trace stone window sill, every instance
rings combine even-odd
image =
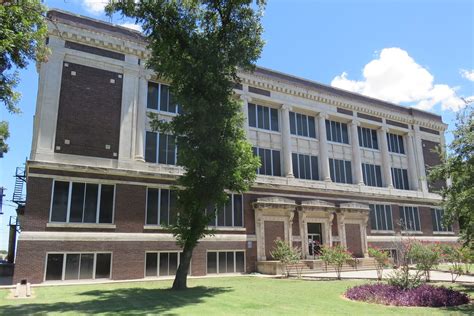
[[[433,235],[455,235],[455,233],[451,231],[446,231],[448,232],[442,231],[435,231],[434,230]]]
[[[100,224],[88,223],[53,223],[49,222],[51,223],[47,223],[46,227],[49,228],[77,228],[98,229],[115,229],[117,225],[113,224],[104,224],[98,223]]]
[[[423,235],[423,232],[421,231],[402,231],[401,233],[404,235],[411,235],[409,234],[418,235]]]
[[[391,230],[371,230],[370,233],[373,234],[395,234],[395,231]]]
[[[241,231],[245,232],[247,228],[243,227],[224,227],[218,226],[220,227],[207,227],[210,229],[218,231]],[[155,230],[166,229],[165,227],[158,225],[144,225],[143,229],[144,228],[146,230]]]

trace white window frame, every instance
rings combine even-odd
[[[219,250],[207,250],[206,253],[206,275],[210,274],[211,275],[223,274],[223,275],[227,274],[231,274],[242,273],[242,274],[246,273],[246,250],[244,249],[233,249],[225,250],[227,249],[223,249]],[[233,259],[234,267],[233,272],[219,272],[219,253],[221,253],[222,252],[226,253],[229,252],[233,252]],[[212,252],[211,253],[213,252],[217,254],[216,257],[216,273],[209,273],[208,270],[208,253]],[[236,252],[243,252],[244,260],[244,272],[236,272]]]
[[[48,223],[62,223],[73,224],[82,225],[80,224],[89,225],[102,225],[106,224],[110,225],[115,223],[115,214],[116,192],[116,184],[112,184],[102,183],[90,181],[77,181],[61,180],[53,179],[53,183],[52,188]],[[70,211],[71,207],[72,191],[73,183],[88,184],[97,184],[98,186],[97,208],[96,211],[96,223],[84,223],[84,210],[85,202],[83,206],[82,222],[70,222]],[[68,192],[68,200],[66,218],[65,222],[51,222],[52,215],[52,211],[54,195],[55,187],[56,182],[65,182],[69,183]],[[99,223],[100,214],[100,210],[101,194],[102,185],[110,185],[114,187],[113,195],[112,212],[112,223]],[[84,198],[85,199],[87,189],[85,185]]]
[[[184,254],[182,250],[162,250],[158,251],[148,250],[146,252],[145,250],[144,267],[144,278],[170,277],[175,275],[169,275],[169,255],[168,258],[168,274],[166,275],[160,275],[160,254],[163,253],[177,253],[177,270],[179,267],[181,258],[180,254]],[[146,258],[148,253],[157,254],[157,275],[155,276],[147,276],[146,273],[146,263],[147,265]],[[191,258],[188,275],[192,275],[192,260]]]
[[[435,223],[433,223],[433,233],[436,234],[441,234],[445,233],[447,234],[454,233],[454,231],[452,225],[449,225],[449,227],[445,227],[442,223],[442,217],[444,216],[438,216],[439,212],[443,212],[444,214],[444,210],[439,208],[431,208],[431,212],[434,212]],[[438,229],[441,228],[441,230]]]
[[[389,153],[393,154],[402,155],[406,155],[406,149],[403,135],[399,135],[401,134],[387,132],[387,145]],[[395,140],[396,138],[395,144],[392,143],[390,135],[394,135],[396,136]],[[404,152],[403,153],[399,152],[401,151],[400,141],[403,145]],[[389,150],[392,148],[397,148],[397,151],[393,151]]]
[[[295,152],[292,152],[292,154],[296,154],[297,158],[298,174],[298,178],[295,174],[294,176],[299,179],[306,180],[319,181],[319,169],[318,168],[319,164],[319,160],[318,156],[316,156],[309,154],[303,154]],[[304,156],[308,156],[310,160],[310,174],[312,178],[313,171],[312,173],[314,167],[316,167],[318,178],[318,179],[306,179],[299,177],[300,173],[300,164],[299,157],[300,155]],[[313,166],[313,164],[311,158],[312,157],[316,157],[317,162],[316,166]]]
[[[217,211],[215,215],[214,225],[208,225],[208,227],[215,228],[230,228],[228,229],[237,228],[245,228],[244,215],[244,198],[243,194],[228,193],[229,196],[230,194],[230,198],[232,201],[232,226],[228,226],[224,225],[225,226],[218,225],[218,216]],[[242,199],[241,209],[242,221],[242,225],[240,226],[236,226],[235,223],[235,213],[234,196],[236,195],[240,195]]]
[[[149,80],[151,81],[147,81],[147,89],[148,87],[148,83],[152,82],[150,83],[158,84],[158,96],[157,94],[158,101],[157,105],[158,105],[157,109],[148,108],[148,103],[145,110],[149,111],[166,115],[170,116],[174,116],[179,115],[178,108],[178,103],[176,106],[176,112],[172,112],[161,110],[161,95],[162,85],[165,85],[169,87],[169,89],[172,87],[168,84]],[[170,99],[170,90],[168,92],[168,103]]]
[[[281,177],[282,171],[282,163],[281,150],[267,148],[255,146],[252,146],[257,149],[257,154],[256,156],[260,158],[259,153],[259,149],[268,150],[270,150],[270,156],[271,168],[272,174],[270,175],[265,174],[261,174],[259,168],[257,170],[257,175],[272,176],[277,177]],[[280,156],[280,176],[274,174],[275,172],[274,168],[273,153],[274,151],[278,151]]]
[[[69,281],[76,282],[87,282],[91,280],[112,280],[113,278],[112,274],[113,266],[113,251],[82,251],[78,252],[76,251],[68,252],[54,251],[46,252],[43,277],[43,282],[49,283]],[[93,263],[93,278],[89,279],[65,280],[66,260],[68,254],[80,254],[78,255],[87,254],[94,254]],[[46,280],[46,276],[48,259],[49,254],[59,254],[63,255],[62,272],[61,280]],[[110,254],[110,265],[109,278],[96,278],[96,271],[97,255],[100,254]],[[80,260],[78,269],[80,274]]]
[[[255,103],[251,102],[250,101],[247,105],[247,113],[249,113],[248,108],[250,104],[254,105],[255,107],[255,118],[256,126],[250,126],[250,119],[248,119],[248,126],[249,128],[268,132],[272,133],[276,133],[280,134],[281,132],[281,121],[280,117],[281,117],[279,109],[274,107]],[[268,113],[269,119],[269,129],[261,128],[263,127],[258,127],[258,106],[265,107],[269,109],[269,115]],[[271,113],[271,108],[277,111],[278,130],[273,130],[272,127]]]
[[[351,141],[349,134],[349,128],[347,123],[338,121],[336,120],[326,119],[325,123],[325,129],[327,124],[326,122],[329,122],[330,126],[329,130],[329,134],[326,135],[326,140],[327,142],[341,145],[347,145],[345,146],[351,145]],[[331,124],[334,124],[332,123],[337,123],[341,125],[339,125],[339,129],[341,134],[341,141],[337,141],[337,135],[335,136],[336,140],[334,140],[332,136],[332,128]],[[348,142],[346,143],[344,142],[342,124],[346,124]]]
[[[297,137],[311,140],[315,140],[318,139],[317,131],[317,121],[315,116],[301,113],[299,112],[294,111],[290,111],[290,117],[289,115],[290,123],[290,135]],[[296,118],[297,114],[304,116],[307,125],[308,131],[308,136],[300,135],[298,133],[298,121]],[[315,137],[310,137],[309,119],[311,116],[314,120],[314,131]],[[294,118],[295,134],[291,133],[291,113],[294,113]]]
[[[373,150],[378,151],[380,150],[379,145],[378,135],[376,130],[368,127],[358,126],[358,134],[360,130],[359,140],[359,144],[361,148],[369,149]],[[364,130],[366,130],[370,131],[371,136],[367,141],[367,143],[371,143],[369,147],[364,146],[364,135],[367,136],[364,134]],[[372,133],[375,133],[375,135],[377,139],[377,148],[374,148],[374,144],[372,138]]]
[[[340,184],[353,184],[354,178],[353,180],[352,173],[352,161],[348,160],[334,158],[330,158],[329,163],[331,166],[331,159],[332,161],[332,165],[334,172],[334,178],[335,178],[332,182]],[[352,182],[337,182],[336,180],[336,160],[345,162],[343,163],[344,179],[347,180],[348,176],[348,171],[346,168],[346,162],[349,162],[351,165],[351,171],[350,175],[352,180]]]
[[[422,232],[421,222],[420,211],[418,207],[419,206],[410,206],[406,205],[408,206],[400,206],[403,213],[404,221],[402,229],[402,232],[407,233],[418,233]],[[417,230],[415,226],[413,230],[409,228],[406,222],[407,218],[407,210],[409,210],[413,212],[414,213],[416,208],[417,218],[418,216],[419,230],[418,228]],[[414,215],[413,213],[413,218],[415,218],[415,213]]]
[[[370,227],[372,232],[394,232],[394,231],[393,211],[391,205],[387,204],[369,204],[374,206],[375,223],[375,227],[372,227],[372,222]],[[379,206],[383,207],[383,211],[385,212],[385,225],[387,229],[379,229],[379,223],[377,215],[378,209],[377,211],[377,206]],[[392,228],[390,229],[389,230],[387,216],[387,210],[389,210],[390,218],[391,218]]]
[[[367,172],[367,168],[369,167],[373,167],[374,174],[375,180],[376,185],[371,187],[383,187],[382,174],[382,170],[381,172],[382,167],[379,165],[367,163],[362,163],[362,170],[363,174],[368,181],[369,177],[369,173]],[[377,173],[376,175],[377,166],[379,167],[380,171],[380,181],[382,182],[378,183]],[[364,182],[365,185],[370,186],[369,184]],[[365,168],[364,166],[365,164]]]
[[[146,190],[145,210],[145,214],[144,225],[147,226],[151,226],[162,227],[161,222],[160,224],[161,212],[161,191],[164,190],[168,190],[169,192],[174,191],[178,191],[172,189],[168,187],[147,187]],[[158,191],[158,202],[157,209],[158,211],[157,216],[158,216],[157,220],[157,224],[148,224],[147,222],[148,206],[148,195],[149,189],[157,189]],[[170,203],[171,199],[169,197],[168,199],[168,223],[169,221],[170,216],[169,218],[170,212],[169,214],[170,208]],[[170,197],[170,192],[169,195]]]
[[[166,135],[167,137],[167,144],[165,145],[168,145],[168,139],[171,135],[171,137],[176,137],[172,135],[164,133],[156,132],[149,130],[145,131],[151,133],[155,134],[156,142],[156,151],[155,149],[156,155],[156,162],[145,161],[147,162],[145,163],[161,165],[174,166],[178,166],[177,162],[178,154],[178,147],[176,143],[175,142],[174,158],[175,162],[174,164],[164,163],[160,163],[159,160],[160,154],[159,156],[160,140],[160,134]],[[146,150],[146,132],[145,134],[145,140],[143,144],[144,146],[143,151],[145,154]]]

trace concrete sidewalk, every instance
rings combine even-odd
[[[360,271],[353,271],[341,272],[341,278],[346,279],[377,279],[377,275],[376,270],[364,270]],[[431,281],[451,282],[451,274],[447,272],[431,271],[430,274]],[[326,272],[324,273],[320,273],[302,274],[302,277],[307,278],[336,278],[336,272]],[[457,278],[456,282],[467,283],[474,283],[474,276],[463,275]],[[392,273],[393,269],[385,269],[383,275],[384,279],[388,278],[389,274]],[[327,269],[330,271],[330,268]]]

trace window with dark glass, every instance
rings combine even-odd
[[[171,135],[160,133],[146,131],[145,152],[145,161],[147,162],[163,164],[176,165],[177,163],[177,149],[175,137]]]
[[[303,136],[305,137],[316,138],[315,117],[302,114],[294,112],[289,112],[290,126],[290,133],[294,135]]]
[[[348,131],[347,125],[346,123],[342,123],[335,121],[326,120],[326,128],[327,140],[329,141],[347,144],[349,144]]]
[[[389,152],[403,154],[405,154],[403,138],[403,136],[395,134],[389,133],[387,133],[387,140],[388,148]]]
[[[392,231],[393,229],[392,211],[390,205],[378,205],[370,204],[370,217],[371,229],[377,231]]]
[[[47,281],[60,280],[73,280],[96,279],[110,278],[112,257],[111,253],[63,253],[55,254],[47,254],[46,272],[45,279]]]
[[[165,226],[174,224],[176,223],[177,215],[176,200],[177,202],[177,193],[175,190],[152,188],[148,188],[147,191],[146,221],[146,225],[161,225]]]
[[[292,161],[293,173],[296,178],[314,180],[319,180],[318,167],[318,160],[317,156],[307,155],[295,153],[292,153]]]
[[[358,129],[359,146],[361,147],[373,149],[379,149],[378,145],[377,132],[376,130],[359,126]]]
[[[363,179],[364,183],[369,186],[382,187],[382,185],[381,166],[372,164],[368,164],[362,163],[362,167]]]
[[[395,168],[391,168],[391,170],[393,186],[397,189],[405,190],[409,190],[408,173],[407,169]]]
[[[170,252],[147,252],[145,256],[145,277],[167,276],[175,275],[181,260],[182,252],[172,251]]]
[[[253,151],[254,155],[259,157],[261,161],[261,167],[257,170],[257,174],[267,175],[274,176],[281,176],[280,152],[281,151],[268,149],[253,147]]]
[[[432,221],[433,227],[433,231],[438,232],[453,232],[453,227],[450,225],[446,225],[444,222],[444,210],[442,209],[431,209]]]
[[[351,162],[349,161],[335,159],[329,158],[329,163],[331,180],[334,182],[341,183],[347,183],[351,184],[352,182],[352,177]]]
[[[239,194],[229,194],[228,197],[227,203],[218,210],[214,206],[210,206],[206,208],[206,213],[210,214],[214,213],[215,215],[210,220],[208,226],[239,227],[243,227],[243,196]]]
[[[180,105],[177,104],[172,94],[168,85],[151,82],[148,82],[147,108],[160,111],[172,113],[181,113],[182,110]]]
[[[51,211],[51,222],[89,223],[113,223],[114,198],[115,186],[111,185],[91,183],[85,183],[58,181],[54,181],[53,194],[53,199]]]
[[[245,255],[244,251],[208,251],[207,254],[207,274],[212,274],[235,273],[241,273],[245,272]]]
[[[248,106],[248,112],[249,126],[273,131],[279,131],[279,125],[278,110],[273,108],[268,107],[249,103]]]
[[[400,208],[400,221],[402,226],[402,230],[407,231],[421,231],[420,220],[419,212],[418,207],[406,206],[404,206]]]

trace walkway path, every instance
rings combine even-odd
[[[341,273],[341,278],[346,279],[377,279],[377,275],[376,270],[365,270],[361,271],[350,271]],[[430,276],[432,281],[436,281],[451,282],[451,274],[447,272],[431,271]],[[307,278],[336,278],[336,272],[326,272],[324,273],[319,273],[303,274],[302,277]],[[464,275],[457,278],[456,282],[470,283],[474,283],[474,276],[468,276]],[[389,274],[394,270],[388,269],[384,270],[383,277],[387,278]]]

